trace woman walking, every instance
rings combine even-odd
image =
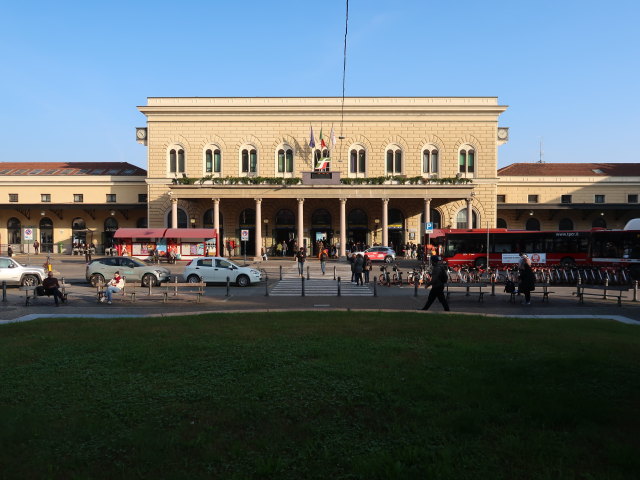
[[[523,263],[520,271],[520,275],[519,292],[524,293],[524,300],[522,303],[525,305],[531,305],[531,293],[535,288],[535,276],[533,270],[532,271],[530,260],[529,262],[528,257]]]

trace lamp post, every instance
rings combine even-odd
[[[268,218],[264,218],[263,221],[265,229],[264,244],[266,249],[267,245],[267,239],[269,235],[268,230],[269,220]]]
[[[376,218],[374,221],[375,225],[374,234],[374,243],[378,242],[377,241],[377,233],[380,221],[380,219]]]

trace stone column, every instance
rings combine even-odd
[[[213,204],[213,227],[216,231],[218,244],[216,246],[216,255],[223,255],[223,250],[224,240],[220,235],[219,214],[219,210],[220,198],[212,198]]]
[[[262,230],[261,232],[262,220],[261,208],[262,198],[255,198],[256,205],[255,210],[256,214],[255,225],[255,255],[256,259],[261,259],[262,237]]]
[[[388,246],[388,208],[389,198],[383,198],[382,201],[382,242],[383,246]],[[398,248],[397,245],[393,247]]]
[[[298,205],[297,226],[297,244],[298,248],[304,247],[303,227],[304,223],[303,220],[304,202],[304,198],[297,198]]]
[[[431,221],[430,216],[430,210],[431,198],[425,198],[424,203],[424,220],[425,224],[430,222]],[[424,229],[423,229],[419,236],[420,241],[422,242],[426,235]]]
[[[339,254],[341,258],[346,256],[346,241],[347,237],[346,232],[346,206],[347,198],[340,198],[340,250]]]
[[[171,219],[172,221],[171,228],[178,228],[178,200],[175,198],[171,198]]]
[[[473,229],[473,220],[472,213],[473,215],[472,204],[472,198],[468,198],[467,200],[466,198],[467,206],[467,228],[471,229],[472,227]]]

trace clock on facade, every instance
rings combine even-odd
[[[145,139],[147,135],[147,131],[146,128],[137,128],[136,131],[136,136],[139,140],[143,140]]]

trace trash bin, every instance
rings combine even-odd
[[[63,242],[59,242],[58,245],[58,252],[59,254],[63,253]]]

